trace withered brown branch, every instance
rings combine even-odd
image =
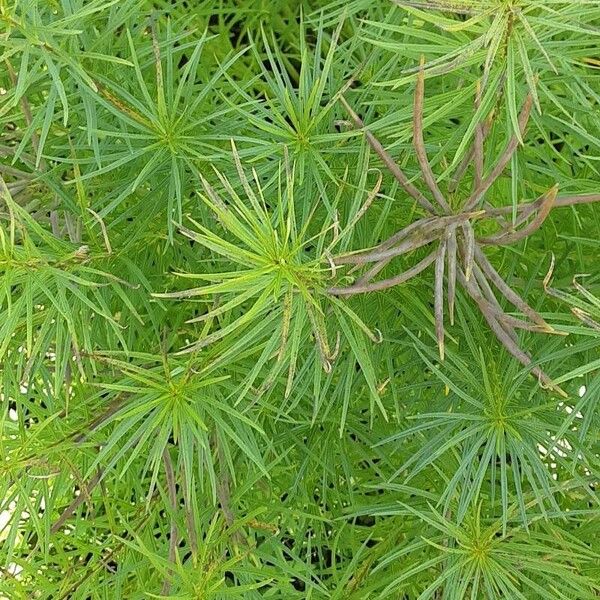
[[[480,267],[482,272],[488,280],[492,282],[493,284],[504,297],[535,323],[546,328],[549,333],[553,332],[553,328],[546,323],[543,318],[520,297],[504,280],[489,261],[477,244],[475,246],[475,256],[476,264]]]
[[[172,512],[170,520],[169,552],[168,559],[170,563],[175,564],[177,559],[177,549],[179,541],[179,537],[177,524],[175,516],[178,510],[177,491],[176,487],[174,467],[170,456],[169,449],[165,447],[162,455],[170,507]],[[162,588],[162,595],[168,595],[171,587],[172,570],[168,570]]]
[[[393,3],[399,6],[404,7],[445,11],[452,12],[456,14],[463,14],[467,15],[475,12],[473,9],[465,6],[461,6],[454,2],[448,2],[429,0],[416,1],[402,0],[392,0]]]
[[[447,301],[450,321],[451,325],[454,325],[454,311],[456,291],[456,284],[457,248],[456,226],[455,225],[448,227],[447,255],[447,268],[448,272],[447,279]]]
[[[506,148],[496,163],[491,172],[482,182],[480,186],[474,191],[470,198],[466,201],[465,206],[466,210],[471,210],[476,206],[493,184],[503,172],[510,161],[517,148],[519,143],[519,139],[516,133],[513,133]],[[525,133],[533,103],[533,98],[531,94],[528,94],[519,115],[518,121],[521,137]]]
[[[524,365],[530,367],[531,373],[537,376],[540,382],[564,395],[564,393],[557,386],[553,386],[552,381],[538,366],[533,366],[531,358],[528,354],[521,349],[514,335],[513,328],[507,324],[502,322],[484,305],[478,303],[478,305],[486,321],[498,339],[508,351],[512,355]],[[463,273],[459,269],[459,280],[463,283],[466,281]],[[470,295],[477,302],[477,298],[471,294]],[[465,289],[469,292],[469,287],[465,285]]]
[[[454,211],[439,187],[425,149],[423,132],[424,68],[421,60],[415,91],[413,122],[414,131],[413,142],[422,177],[435,202],[431,202],[408,178],[343,97],[339,98],[356,127],[363,130],[366,140],[404,190],[426,212],[425,216],[410,224],[372,248],[330,257],[334,266],[353,265],[349,272],[367,266],[367,270],[352,285],[332,287],[327,292],[340,297],[387,289],[406,282],[434,264],[434,307],[435,329],[441,359],[444,359],[444,281],[447,286],[446,300],[452,324],[454,320],[454,308],[457,282],[476,304],[490,328],[507,351],[535,375],[542,385],[564,394],[520,346],[516,330],[549,333],[559,333],[506,282],[487,258],[481,247],[513,244],[527,238],[541,227],[553,208],[600,202],[600,194],[558,196],[558,185],[554,186],[534,201],[521,203],[514,206],[493,207],[485,199],[486,194],[508,165],[525,133],[533,103],[531,93],[526,97],[518,117],[519,135],[515,132],[486,177],[484,143],[491,127],[491,119],[484,116],[476,126],[474,140],[466,154],[468,161],[459,164],[458,170],[448,187],[452,194],[458,186],[472,163],[474,172],[472,192]],[[373,280],[395,258],[431,244],[438,244],[423,259],[394,277],[378,281]],[[498,233],[479,238],[475,235],[474,223],[482,219],[492,220],[498,228]],[[507,313],[500,304],[498,297],[502,297],[527,318],[522,319]],[[482,87],[477,84],[475,99],[476,109],[481,104]],[[512,213],[519,215],[512,224],[503,217]]]
[[[524,239],[539,229],[550,213],[556,199],[558,190],[558,186],[554,186],[541,197],[542,202],[537,213],[531,223],[519,230],[508,228],[493,236],[479,239],[479,243],[489,245],[500,245],[511,244]],[[530,213],[525,213],[514,225],[518,225],[525,221],[527,217]]]
[[[443,239],[440,244],[436,255],[435,266],[434,301],[434,309],[436,336],[441,360],[443,360],[445,355],[444,338],[444,332],[443,313],[444,309],[443,298],[444,287],[443,289],[446,252],[447,246],[447,240]]]
[[[371,132],[366,129],[362,120],[354,111],[341,94],[340,101],[350,116],[355,126],[359,129],[363,129],[366,137],[371,147],[379,156],[384,164],[406,192],[416,200],[419,205],[429,213],[433,214],[436,212],[433,206],[425,196],[412,184],[399,166],[394,161],[376,137]]]
[[[395,277],[370,284],[357,284],[347,287],[334,287],[327,289],[330,294],[339,296],[344,295],[353,295],[372,291],[376,291],[389,288],[399,284],[403,283],[418,274],[424,270],[436,260],[436,252],[429,255],[414,266]]]
[[[483,178],[484,162],[484,141],[486,133],[484,130],[484,125],[480,120],[476,125],[474,142],[472,156],[473,154],[474,174],[474,191],[481,187]],[[481,106],[482,89],[481,82],[479,80],[476,85],[475,107],[477,111]]]
[[[478,212],[472,212],[433,218],[424,218],[408,226],[370,251],[338,256],[333,259],[335,265],[350,264],[362,264],[381,261],[411,251],[429,243],[443,235],[448,227],[469,220],[472,216],[477,216]],[[393,245],[400,241],[400,244]]]
[[[50,529],[50,533],[55,533],[60,530],[67,521],[83,503],[89,499],[91,493],[100,482],[104,474],[104,470],[98,469],[95,475],[86,483],[82,487],[78,496],[76,496],[73,500],[63,511],[57,520],[52,525]]]
[[[465,285],[470,296],[474,299],[481,309],[491,313],[494,318],[502,324],[515,329],[521,329],[536,332],[546,332],[545,328],[539,325],[532,324],[512,316],[504,313],[496,298],[490,292],[490,288],[485,285],[484,280],[479,275],[481,270],[477,269],[475,278],[468,281],[465,278]],[[509,334],[513,332],[507,331]],[[516,337],[512,336],[516,341]]]
[[[413,121],[413,143],[420,168],[425,182],[437,202],[446,214],[450,212],[450,207],[443,195],[438,185],[428,159],[424,142],[423,123],[424,91],[424,59],[422,59],[417,78],[416,87],[414,98]]]

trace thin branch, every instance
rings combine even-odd
[[[489,286],[485,286],[481,285],[484,278],[479,276],[480,271],[476,268],[475,272],[476,278],[464,282],[468,288],[469,293],[482,310],[482,307],[491,312],[500,324],[504,323],[511,329],[515,328],[538,333],[547,333],[547,330],[538,325],[527,322],[508,314],[503,310],[494,297],[492,302],[485,297],[483,290],[489,291]],[[517,342],[518,340],[515,334],[513,341]],[[510,334],[512,332],[506,331]]]
[[[498,160],[491,173],[484,180],[467,201],[465,205],[465,210],[472,210],[479,202],[492,185],[502,173],[518,147],[519,137],[514,132],[506,148]],[[525,132],[533,102],[531,94],[528,94],[521,110],[518,120],[521,137]]]
[[[553,332],[555,330],[532,308],[508,285],[491,264],[481,249],[475,244],[475,260],[485,274],[502,294],[509,301],[524,314],[530,318],[535,323],[539,325],[549,332]]]
[[[482,122],[478,121],[475,130],[475,136],[473,149],[474,177],[474,191],[481,187],[483,177],[484,163],[484,128]],[[475,109],[477,110],[481,107],[482,89],[481,81],[478,81],[476,86],[475,105]]]
[[[86,431],[78,434],[72,440],[77,444],[81,444],[86,441],[91,433],[112,416],[121,408],[125,401],[125,398],[116,398],[108,407],[106,411],[92,420],[87,426]],[[66,415],[61,413],[61,417]]]
[[[392,248],[386,250],[370,252],[362,254],[355,254],[334,259],[336,265],[345,264],[351,264],[362,265],[367,263],[376,262],[395,257],[413,251],[438,239],[442,234],[443,230],[435,230],[431,232],[425,232],[418,236],[414,236],[402,242],[398,245]]]
[[[508,324],[501,325],[488,305],[479,302],[477,297],[472,294],[463,272],[459,269],[458,273],[461,283],[464,284],[465,288],[478,305],[486,321],[498,339],[510,354],[526,367],[530,369],[531,373],[537,376],[540,382],[552,389],[564,395],[564,392],[559,388],[553,385],[551,379],[542,369],[537,366],[533,366],[531,357],[522,350],[515,341],[516,334]]]
[[[425,230],[432,224],[438,221],[440,217],[428,217],[417,220],[400,230],[390,237],[371,249],[369,252],[371,252],[389,249],[402,240],[418,230]]]
[[[197,529],[192,500],[191,490],[188,483],[191,479],[192,474],[187,472],[185,464],[183,460],[184,482],[184,500],[185,506],[184,506],[187,530],[190,548],[194,558],[196,558],[198,551],[198,546]]]
[[[219,474],[216,492],[226,524],[229,528],[235,523],[235,516],[231,507],[230,480],[225,463],[225,456],[217,434],[214,434],[214,443],[216,447],[219,466]],[[238,531],[233,533],[232,538],[236,543],[243,543],[243,539]]]
[[[465,270],[465,276],[468,281],[470,279],[474,264],[475,238],[474,232],[470,222],[466,220],[461,227],[465,241],[465,250],[464,254]]]
[[[355,285],[363,285],[369,282],[382,270],[386,267],[393,258],[389,258],[378,262],[374,265],[367,271],[356,281]]]
[[[447,240],[443,239],[439,246],[435,262],[434,298],[434,310],[436,337],[438,345],[440,360],[444,361],[444,329],[443,312],[444,308],[443,297],[444,274]]]
[[[78,494],[69,505],[61,514],[55,523],[51,526],[50,531],[52,533],[56,533],[75,512],[82,503],[87,499],[88,499],[91,493],[101,480],[104,472],[101,468],[96,473],[80,490],[79,496]]]
[[[381,172],[378,170],[378,178],[376,183],[374,187],[368,194],[366,200],[345,228],[347,230],[353,227],[364,215],[370,207],[372,203],[378,194],[382,184],[383,176]]]
[[[444,11],[467,15],[475,12],[473,9],[457,6],[453,4],[445,2],[439,2],[432,0],[415,1],[405,0],[390,0],[395,4],[401,7],[407,7],[420,9],[424,9]]]
[[[26,172],[14,167],[8,165],[0,164],[0,173],[15,177],[19,179],[28,182],[36,177],[33,174]]]
[[[424,91],[424,58],[422,57],[419,71],[418,72],[414,97],[413,124],[413,143],[424,181],[432,193],[437,202],[446,213],[450,212],[450,208],[438,185],[432,170],[428,159],[424,142],[423,121]]]
[[[475,286],[476,286],[484,299],[488,302],[499,312],[504,312],[490,284],[478,264],[474,262],[473,269],[474,278],[468,281],[473,281]]]
[[[456,291],[456,279],[457,257],[457,249],[456,226],[451,226],[448,228],[447,249],[447,267],[448,273],[447,277],[448,281],[447,286],[447,297],[449,316],[451,325],[454,325],[454,314]]]
[[[431,214],[435,214],[436,210],[426,197],[410,182],[408,178],[387,152],[379,141],[366,127],[363,121],[354,111],[348,103],[342,94],[339,99],[351,118],[356,127],[363,130],[366,138],[371,147],[377,154],[394,177],[408,194],[415,199],[420,206],[427,212]]]
[[[165,447],[162,455],[171,510],[169,548],[168,559],[170,563],[175,564],[177,559],[178,534],[178,530],[175,516],[178,510],[177,493],[175,481],[175,477],[173,465],[168,448]],[[169,594],[171,586],[172,571],[168,570],[163,584],[161,593],[165,596]]]
[[[541,202],[540,209],[530,224],[517,231],[506,229],[496,235],[484,238],[481,238],[477,241],[482,244],[491,245],[506,245],[514,243],[523,239],[532,234],[540,228],[550,213],[554,205],[558,190],[558,186],[556,185],[541,197]]]
[[[437,252],[433,252],[413,267],[395,277],[370,284],[357,284],[347,287],[333,287],[328,289],[327,292],[337,296],[352,295],[386,289],[405,282],[418,274],[424,270],[436,260]]]
[[[583,194],[585,195],[563,196],[558,196],[553,204],[553,208],[559,208],[578,205],[590,204],[600,202],[600,194]],[[482,211],[482,218],[506,215],[513,212],[513,206],[504,206],[495,208],[487,208]],[[518,212],[530,213],[539,208],[544,200],[543,196],[535,201],[518,204],[514,209]]]
[[[427,217],[414,222],[398,232],[371,250],[342,255],[335,257],[334,261],[336,265],[347,264],[363,264],[382,260],[408,252],[429,243],[440,236],[442,231],[451,225],[467,221],[471,218],[479,216],[481,211],[436,217]],[[400,240],[405,240],[397,246],[391,247]]]
[[[448,193],[454,193],[465,174],[468,168],[473,161],[475,152],[475,147],[473,144],[467,152],[461,161],[455,172],[450,179],[447,186]],[[482,123],[482,135],[484,141],[491,130],[493,121],[492,114],[491,116]]]
[[[557,198],[554,204],[555,207],[561,207],[578,205],[583,204],[595,203],[600,201],[600,194],[587,194],[583,195],[579,195],[560,197]]]

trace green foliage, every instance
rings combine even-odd
[[[600,593],[600,405],[599,194],[600,4],[592,0],[304,0],[300,2],[255,0],[0,0],[0,599],[226,598],[464,600],[597,598]]]

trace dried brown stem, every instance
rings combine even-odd
[[[165,447],[162,455],[167,487],[171,509],[169,548],[168,559],[170,563],[175,564],[177,558],[178,530],[175,516],[178,510],[177,494],[173,464],[167,447]],[[169,570],[166,575],[161,592],[164,596],[168,595],[171,587],[172,570]]]
[[[573,315],[586,325],[591,328],[595,330],[600,332],[600,324],[596,321],[587,313],[581,309],[575,307],[571,307],[571,311]]]
[[[370,207],[380,191],[383,180],[383,175],[377,168],[378,178],[376,183],[372,190],[368,193],[367,198],[364,203],[350,221],[344,228],[344,232],[350,230],[364,215]],[[339,233],[334,236],[334,242],[339,237]]]
[[[424,232],[418,236],[414,236],[389,249],[380,251],[369,252],[365,254],[357,254],[341,257],[334,259],[336,264],[351,264],[362,265],[368,263],[377,262],[392,258],[415,250],[439,238],[441,234],[440,230],[435,230],[426,233]]]
[[[473,229],[470,222],[467,221],[462,224],[462,229],[465,242],[464,260],[465,266],[465,275],[467,280],[470,279],[474,264],[475,237]]]
[[[190,487],[187,482],[192,480],[192,474],[187,472],[184,461],[183,465],[184,475],[184,490],[185,514],[188,538],[189,540],[190,549],[194,558],[198,555],[198,542],[195,515],[192,504],[192,496]]]
[[[367,271],[356,281],[355,285],[363,285],[369,282],[382,270],[387,266],[392,259],[393,258],[389,258],[378,262],[374,265]]]
[[[382,261],[416,249],[440,237],[442,231],[451,225],[467,221],[471,218],[478,216],[482,211],[436,217],[427,217],[413,223],[398,232],[371,250],[350,254],[342,255],[334,258],[334,263],[338,265],[345,264],[364,264],[369,262]],[[399,240],[404,240],[401,244],[394,246]]]
[[[473,150],[474,176],[474,191],[481,187],[483,178],[484,162],[484,131],[482,122],[480,120],[475,127],[475,136]],[[481,106],[482,89],[481,82],[478,80],[476,88],[475,107],[477,111]]]
[[[371,252],[386,250],[390,248],[410,235],[420,230],[426,230],[429,226],[438,221],[439,217],[426,217],[410,224],[382,242],[370,250],[368,251]]]
[[[457,168],[454,174],[449,181],[447,188],[449,193],[454,193],[462,179],[469,166],[473,162],[475,150],[474,144],[467,152]],[[482,123],[482,131],[483,141],[487,137],[492,127],[492,119],[490,118]]]
[[[125,402],[125,398],[118,398],[111,403],[106,411],[94,419],[88,424],[85,432],[80,433],[73,438],[73,440],[76,444],[80,444],[86,441],[91,433],[118,411]]]
[[[352,295],[386,289],[405,282],[418,274],[424,270],[436,260],[437,252],[433,252],[413,267],[395,277],[388,279],[368,284],[357,284],[347,287],[334,287],[327,289],[328,293],[338,296]]]
[[[457,258],[457,249],[456,226],[451,226],[448,228],[447,251],[447,267],[448,273],[447,277],[448,281],[447,286],[447,298],[450,324],[454,326],[454,312],[456,292],[456,280]]]
[[[485,275],[494,285],[503,296],[524,314],[530,318],[535,323],[542,327],[548,332],[554,332],[553,328],[532,308],[506,283],[493,266],[479,247],[475,244],[475,259]]]
[[[408,7],[420,9],[438,10],[452,12],[456,14],[464,14],[466,15],[471,14],[475,11],[466,7],[457,6],[453,3],[441,2],[430,0],[417,1],[403,0],[390,0],[395,4],[401,7]]]
[[[545,374],[543,370],[536,366],[532,366],[532,359],[520,348],[515,340],[516,335],[510,325],[500,323],[490,308],[489,304],[481,302],[482,298],[474,295],[464,276],[463,270],[458,270],[459,278],[473,299],[478,305],[486,321],[498,339],[511,355],[531,371],[545,385],[550,388],[563,393],[560,389],[552,385],[552,380]]]
[[[483,181],[467,201],[465,205],[465,210],[472,210],[479,202],[492,185],[502,173],[511,159],[519,144],[519,138],[514,132],[506,148],[498,160],[492,171]],[[533,100],[531,94],[528,94],[519,115],[518,121],[521,137],[525,132],[531,111]]]
[[[585,195],[566,196],[557,198],[554,204],[555,207],[562,207],[593,203],[600,201],[600,194],[583,194]]]
[[[61,514],[55,523],[51,526],[50,531],[52,533],[56,533],[75,512],[82,503],[88,499],[92,491],[98,484],[102,478],[104,471],[99,468],[96,473],[82,488],[78,496],[76,496],[66,509]]]
[[[533,332],[546,333],[546,330],[538,325],[524,321],[506,313],[497,302],[496,298],[492,295],[493,300],[491,301],[487,298],[490,286],[482,285],[485,279],[479,276],[480,271],[476,268],[475,273],[476,277],[470,281],[465,281],[467,290],[469,294],[476,302],[480,308],[488,310],[501,325],[504,324],[507,326],[507,333],[512,334],[511,329],[515,328]],[[518,337],[510,335],[515,343],[518,341]]]
[[[434,298],[434,310],[436,337],[438,345],[440,360],[444,361],[444,324],[443,315],[444,305],[443,301],[444,295],[444,274],[447,240],[443,239],[439,246],[435,262]]]
[[[424,142],[423,121],[424,91],[424,60],[422,57],[418,73],[414,98],[413,123],[413,143],[424,181],[432,193],[433,196],[445,213],[450,212],[450,208],[438,185],[432,170],[428,159]]]
[[[461,277],[459,277],[461,284],[478,305],[481,311],[477,297],[480,297],[492,307],[494,312],[498,314],[503,314],[504,312],[495,295],[490,285],[477,263],[473,262],[471,266],[473,277],[466,279],[466,274],[463,273]],[[514,342],[518,344],[518,338],[515,331],[511,327],[505,326],[505,330]],[[461,248],[464,256],[466,250],[461,244]]]
[[[35,177],[34,175],[8,165],[0,164],[0,173],[8,175],[19,179],[28,182]]]
[[[231,507],[230,485],[230,481],[225,462],[225,456],[217,435],[215,433],[214,442],[216,447],[219,466],[219,477],[217,483],[217,487],[216,491],[220,506],[227,525],[230,526],[235,522],[235,516]]]
[[[489,245],[506,245],[514,243],[527,237],[539,229],[547,218],[554,205],[559,187],[556,185],[543,195],[537,202],[541,201],[540,208],[535,217],[530,224],[517,231],[506,229],[496,235],[479,239],[478,243]],[[525,214],[528,216],[529,212]]]
[[[497,311],[503,311],[501,306],[496,297],[491,286],[479,266],[474,262],[473,271],[474,278],[471,279],[477,287],[486,301],[490,303]]]
[[[539,208],[544,200],[543,196],[536,201],[518,204],[516,207],[508,206],[487,208],[481,213],[483,218],[499,216],[510,214],[515,210],[518,212],[524,212],[528,214]],[[585,195],[565,196],[558,196],[553,203],[553,208],[559,208],[578,205],[590,204],[600,202],[600,194],[583,194]]]
[[[425,196],[410,182],[408,178],[400,168],[394,161],[376,137],[366,128],[364,123],[347,102],[342,94],[339,99],[343,106],[350,116],[356,128],[363,129],[366,138],[369,144],[383,162],[390,172],[408,194],[415,199],[420,206],[426,211],[431,214],[435,214],[436,212],[433,206]]]

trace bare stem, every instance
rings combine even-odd
[[[405,282],[411,278],[417,275],[424,270],[436,260],[437,252],[433,252],[411,268],[397,276],[392,278],[368,284],[357,284],[347,287],[332,287],[327,290],[330,294],[339,296],[348,295],[352,295],[386,289]]]
[[[169,554],[168,556],[169,562],[175,564],[177,558],[178,530],[175,516],[178,510],[177,494],[175,480],[175,476],[172,461],[167,447],[165,447],[162,454],[170,505],[172,513],[170,523]],[[168,570],[162,588],[162,595],[168,595],[171,587],[172,570]]]
[[[456,279],[457,257],[457,247],[456,226],[452,226],[448,228],[447,253],[447,265],[448,273],[447,277],[448,281],[447,286],[447,297],[449,316],[451,325],[454,325],[454,312],[456,292]]]
[[[557,196],[558,186],[556,185],[543,195],[540,199],[541,203],[540,208],[535,217],[530,224],[517,231],[506,229],[502,231],[497,235],[478,239],[479,243],[490,245],[505,245],[514,243],[529,236],[539,229],[542,225],[552,209]]]
[[[467,213],[460,213],[453,215],[423,218],[407,226],[371,250],[342,255],[334,258],[334,263],[338,265],[345,264],[361,264],[384,260],[413,250],[439,237],[442,231],[451,225],[467,221],[471,218],[478,216],[482,211]],[[394,246],[397,242],[404,240],[401,244]]]
[[[407,0],[392,0],[393,3],[401,7],[410,7],[420,9],[438,10],[452,12],[456,14],[463,14],[467,15],[475,12],[471,9],[466,7],[459,7],[454,4],[445,2],[440,2],[432,0],[413,1]]]
[[[51,527],[49,532],[55,533],[61,529],[61,528],[74,513],[81,504],[88,499],[91,493],[101,480],[104,472],[101,468],[96,473],[83,487],[80,491],[80,494],[74,498],[67,508],[63,511],[59,517]]]
[[[484,180],[467,201],[465,205],[465,210],[472,210],[479,202],[492,185],[502,173],[518,147],[519,141],[518,136],[514,132],[506,148],[498,160],[491,173]],[[522,108],[518,119],[521,136],[525,133],[533,102],[531,94],[528,94]]]
[[[366,128],[364,123],[347,102],[342,94],[339,99],[343,106],[350,116],[356,128],[362,129],[369,144],[383,162],[390,172],[408,194],[415,199],[420,206],[426,211],[431,214],[435,214],[436,212],[433,206],[425,196],[410,182],[408,178],[387,152],[383,146],[375,136]]]
[[[445,238],[440,244],[437,254],[435,264],[434,300],[434,309],[436,336],[441,361],[444,360],[445,347],[444,346],[444,327],[443,312],[444,308],[443,299],[444,272],[447,241]]]
[[[461,270],[459,270],[459,279],[465,284],[465,288],[478,305],[486,321],[498,339],[511,355],[517,359],[522,364],[530,369],[532,374],[536,375],[541,383],[554,390],[564,394],[564,392],[552,384],[550,377],[540,368],[536,366],[532,366],[532,361],[529,355],[522,350],[515,341],[515,335],[511,326],[506,323],[502,324],[499,322],[487,303],[482,303],[481,298],[474,295],[468,285]]]
[[[481,187],[483,177],[484,161],[484,130],[482,122],[480,120],[475,127],[475,136],[473,150],[473,158],[475,174],[474,181],[474,191]],[[475,101],[475,106],[476,110],[479,109],[481,104],[482,90],[481,82],[479,80],[477,83]]]
[[[434,198],[440,206],[446,213],[450,212],[450,208],[438,185],[432,170],[428,159],[424,142],[423,121],[424,91],[424,58],[422,57],[419,71],[417,77],[416,87],[414,97],[413,124],[413,143],[424,181],[432,193]]]
[[[475,244],[475,259],[477,263],[481,268],[483,272],[497,288],[502,295],[524,314],[530,318],[535,323],[539,325],[547,331],[552,332],[553,328],[532,308],[508,285],[491,264],[481,249]]]
[[[341,257],[334,259],[335,264],[353,264],[360,265],[373,262],[377,262],[398,256],[415,250],[439,238],[441,234],[439,230],[434,230],[405,240],[395,247],[385,250],[370,252],[363,254],[357,254]]]

